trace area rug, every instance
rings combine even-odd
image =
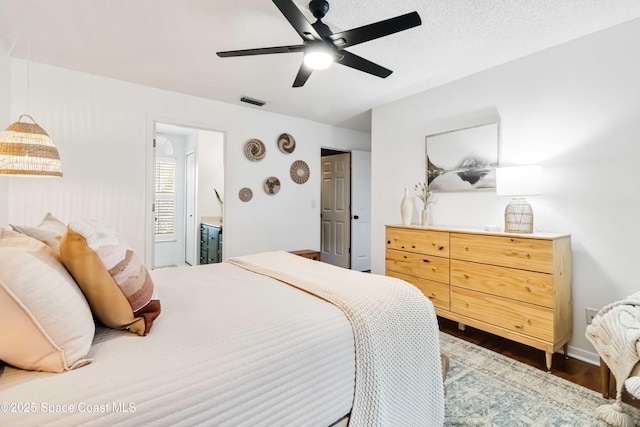
[[[445,381],[446,395],[445,426],[480,426],[484,427],[555,426],[569,427],[608,426],[603,422],[596,419],[594,413],[597,406],[613,402],[603,398],[601,394],[494,352],[441,332],[441,350],[450,358],[450,368]],[[636,425],[640,425],[640,410],[623,403],[625,412],[631,415]]]

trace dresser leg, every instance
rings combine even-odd
[[[466,325],[462,323],[458,322],[458,329],[461,331],[465,331],[466,329]]]
[[[548,374],[549,373],[551,373],[552,359],[553,353],[549,352],[545,352],[546,365]]]
[[[568,360],[569,356],[568,358],[568,343],[563,346],[563,351],[565,359],[566,360]]]

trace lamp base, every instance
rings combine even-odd
[[[533,211],[531,206],[523,197],[517,197],[512,199],[510,203],[506,207],[504,216],[505,220],[505,232],[520,233],[529,234],[533,233]]]

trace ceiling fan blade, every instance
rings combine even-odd
[[[285,53],[300,52],[304,50],[304,45],[294,45],[290,46],[285,46],[262,48],[250,49],[227,51],[217,52],[218,57],[233,57],[244,56],[257,55],[270,54]]]
[[[314,71],[303,62],[296,77],[292,87],[302,87],[306,82],[312,73]]]
[[[421,25],[421,18],[417,12],[410,13],[349,30],[333,34],[329,37],[334,41],[334,45],[339,48],[344,48],[372,40],[412,28]]]
[[[390,70],[352,53],[343,50],[339,52],[343,55],[342,58],[336,59],[336,62],[343,65],[371,74],[383,78],[387,77],[393,72]]]
[[[272,0],[281,12],[298,33],[304,40],[314,40],[321,39],[319,35],[300,10],[294,3],[293,0]]]

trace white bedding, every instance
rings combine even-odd
[[[6,367],[0,378],[0,424],[4,426],[67,425],[131,426],[148,425],[302,425],[327,426],[351,411],[354,390],[354,340],[351,326],[343,313],[333,305],[275,280],[224,263],[206,266],[153,270],[152,277],[160,295],[162,311],[148,336],[142,337],[123,331],[115,331],[99,327],[89,356],[94,358],[94,362],[79,369],[59,374],[28,372]]]

